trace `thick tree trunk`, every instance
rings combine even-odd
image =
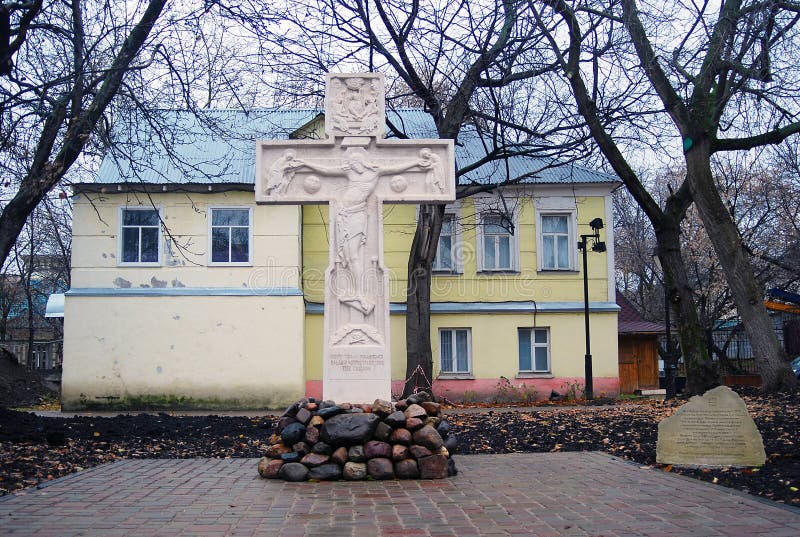
[[[756,363],[762,378],[762,389],[767,392],[796,389],[796,383],[785,354],[780,346],[771,320],[763,303],[764,291],[756,280],[747,254],[740,239],[737,228],[723,202],[716,187],[710,165],[710,144],[708,139],[702,139],[686,154],[687,176],[694,200],[708,236],[712,243],[726,277],[732,295],[752,348]]]
[[[662,266],[668,291],[668,305],[677,320],[681,349],[686,369],[686,392],[691,395],[701,394],[720,384],[719,376],[708,354],[703,333],[683,259],[679,239],[679,224],[665,215],[657,224],[656,236],[658,245],[658,253]]]
[[[415,235],[412,243],[408,267],[408,280],[406,302],[407,307],[406,322],[406,340],[407,358],[406,379],[402,396],[407,397],[419,391],[426,391],[432,395],[432,384],[433,364],[430,333],[430,294],[432,274],[432,266],[440,233],[444,206],[430,205],[420,205]]]

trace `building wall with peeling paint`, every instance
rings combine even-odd
[[[72,288],[65,299],[64,370],[62,381],[62,404],[65,409],[113,407],[138,408],[276,408],[303,396],[305,389],[304,362],[304,305],[299,278],[301,248],[300,209],[292,206],[254,206],[252,192],[204,194],[158,193],[148,196],[120,193],[77,195],[74,204]],[[164,227],[161,266],[118,266],[119,207],[154,206],[160,208]],[[208,266],[208,207],[252,207],[252,266]]]
[[[66,294],[63,394],[64,409],[113,407],[136,408],[278,408],[300,397],[322,395],[322,285],[329,254],[326,206],[256,206],[251,192],[134,194],[104,193],[75,196],[72,289]],[[553,274],[536,270],[536,212],[530,196],[516,199],[519,271],[506,273],[481,273],[476,263],[476,209],[472,199],[461,201],[458,210],[463,261],[459,274],[436,275],[433,281],[432,348],[434,359],[434,390],[450,399],[495,398],[501,378],[546,398],[552,389],[565,392],[583,383],[582,276],[580,270]],[[606,306],[614,300],[610,278],[613,253],[590,253],[589,269],[595,393],[612,395],[618,392],[616,310]],[[391,344],[393,391],[400,392],[405,375],[405,334],[402,312],[396,311],[404,302],[407,256],[414,230],[415,206],[385,206],[385,262],[390,270],[393,307]],[[208,266],[208,207],[251,207],[253,263],[248,266]],[[120,266],[117,261],[120,207],[158,207],[165,226],[160,266]],[[519,373],[517,328],[548,327],[551,339],[550,372],[532,375]],[[470,328],[471,369],[467,375],[441,375],[439,360],[439,329]],[[586,195],[577,197],[580,233],[592,217],[610,219],[610,195]],[[512,311],[480,313],[481,304],[507,305]],[[436,305],[452,304],[447,312],[436,311]],[[518,310],[530,302],[529,311]]]
[[[172,193],[147,195],[131,193],[82,194],[75,196],[74,206],[72,270],[72,286],[76,288],[93,287],[143,288],[168,287],[299,287],[300,245],[300,209],[296,206],[255,206],[252,191],[207,194],[190,194]],[[253,266],[208,266],[208,210],[210,206],[253,207]],[[160,208],[166,232],[162,232],[162,259],[159,267],[119,266],[117,258],[119,254],[119,208],[124,207],[154,207]]]

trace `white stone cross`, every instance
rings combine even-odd
[[[386,127],[383,74],[329,74],[326,78],[325,113],[325,140],[258,141],[256,158],[256,202],[261,203],[306,204],[330,203],[330,263],[325,274],[323,373],[323,398],[341,402],[370,403],[377,399],[391,400],[389,297],[389,275],[383,261],[383,235],[382,206],[383,202],[418,203],[446,203],[455,199],[455,182],[453,141],[437,139],[421,140],[384,139]]]

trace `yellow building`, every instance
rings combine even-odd
[[[165,111],[161,121],[169,126],[170,137],[151,130],[158,121],[121,120],[114,130],[127,136],[127,149],[105,156],[96,182],[75,185],[73,232],[72,287],[66,294],[62,396],[64,408],[118,407],[257,408],[282,406],[303,396],[321,396],[323,281],[329,253],[326,206],[257,206],[253,198],[255,139],[308,135],[318,131],[322,122],[316,110],[292,111],[207,111],[201,116]],[[588,274],[595,394],[617,395],[617,310],[613,278],[612,191],[619,184],[615,177],[572,165],[553,167],[536,159],[518,157],[501,164],[487,164],[461,178],[462,182],[497,182],[499,177],[531,175],[518,184],[460,200],[447,207],[432,288],[433,385],[436,393],[451,400],[490,399],[507,396],[547,398],[552,391],[580,394],[584,380],[583,274],[576,243],[595,217],[606,221],[601,236],[609,251],[589,254]],[[394,205],[384,207],[384,259],[390,271],[393,393],[400,393],[406,374],[404,314],[408,255],[415,227],[416,206]],[[431,122],[421,111],[400,111],[393,124],[404,124],[412,137],[431,136]],[[478,158],[481,146],[468,131],[457,146],[457,165],[462,168]]]

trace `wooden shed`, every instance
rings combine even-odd
[[[620,394],[632,394],[639,390],[653,390],[659,388],[658,346],[658,337],[666,331],[664,325],[644,320],[637,310],[621,293],[617,292],[616,302],[621,308],[618,319],[618,356],[620,387]]]

